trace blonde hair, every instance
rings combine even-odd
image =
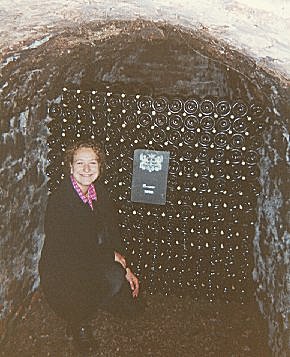
[[[101,145],[91,140],[84,140],[82,141],[74,142],[73,144],[66,149],[64,160],[65,161],[65,165],[67,172],[70,172],[70,165],[72,165],[75,153],[78,149],[83,148],[90,148],[95,152],[99,166],[100,176],[103,174],[105,167],[105,155]]]

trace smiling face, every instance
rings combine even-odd
[[[81,147],[74,152],[73,161],[70,166],[71,170],[71,173],[77,182],[81,189],[84,194],[86,194],[89,186],[91,184],[98,178],[100,173],[100,169],[99,164],[97,159],[97,155],[93,149],[85,147]]]

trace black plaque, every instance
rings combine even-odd
[[[169,151],[159,151],[136,149],[134,152],[133,173],[131,192],[131,201],[160,205],[164,205],[166,202],[167,181],[169,164]]]

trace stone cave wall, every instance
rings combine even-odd
[[[1,218],[1,244],[0,307],[1,322],[0,327],[0,335],[5,326],[3,318],[14,315],[30,293],[35,287],[37,280],[37,269],[39,250],[42,244],[43,232],[42,225],[43,219],[44,199],[46,195],[46,178],[44,174],[47,129],[44,121],[38,120],[45,117],[45,103],[41,101],[41,90],[37,93],[38,89],[35,83],[40,76],[41,71],[36,69],[26,73],[16,66],[14,73],[16,80],[12,78],[2,90],[0,131],[1,130],[0,158],[1,164],[0,172]]]
[[[289,90],[280,91],[275,84],[272,84],[269,94],[272,103],[272,107],[276,115],[270,128],[265,134],[264,139],[265,144],[262,152],[261,169],[262,193],[258,201],[258,217],[254,242],[254,251],[255,267],[253,273],[253,278],[256,284],[256,295],[262,314],[268,319],[269,333],[269,343],[275,356],[287,356],[290,349],[290,237],[290,218],[289,213],[290,197],[290,178],[289,155],[290,151],[289,122],[290,111]]]
[[[289,345],[289,296],[290,282],[289,259],[289,140],[289,88],[278,79],[270,76],[263,70],[257,71],[256,62],[222,46],[207,34],[199,31],[192,34],[169,27],[137,21],[120,24],[113,22],[93,27],[84,27],[47,38],[45,42],[34,42],[23,51],[11,53],[2,64],[1,91],[2,97],[0,110],[1,146],[0,192],[1,196],[1,260],[2,264],[0,282],[1,332],[5,332],[8,326],[7,321],[12,321],[29,295],[38,285],[37,263],[43,240],[42,223],[47,194],[45,172],[47,149],[47,104],[60,94],[64,84],[71,83],[91,89],[96,81],[124,81],[132,84],[146,76],[148,88],[155,86],[156,93],[187,94],[195,84],[194,76],[179,81],[178,77],[183,73],[189,59],[176,59],[156,76],[156,63],[160,62],[162,56],[154,62],[145,51],[136,56],[136,44],[143,43],[176,42],[175,54],[178,54],[178,44],[190,43],[189,52],[195,49],[222,62],[247,76],[252,84],[265,94],[274,113],[273,124],[264,137],[265,143],[261,165],[262,194],[259,199],[254,251],[255,267],[253,274],[257,289],[257,298],[263,315],[268,319],[270,342],[274,355],[286,356]],[[200,79],[200,94],[229,95],[228,82],[223,87],[212,85],[209,80],[209,71],[214,69],[202,65],[195,71],[204,74]],[[175,77],[168,76],[168,71],[175,72]],[[232,95],[236,87],[230,88]],[[143,66],[151,61],[151,66]],[[96,59],[89,63],[88,58]]]

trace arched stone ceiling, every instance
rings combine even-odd
[[[222,0],[207,0],[203,1],[193,0],[147,0],[143,1],[133,0],[122,1],[112,0],[108,1],[92,0],[64,0],[54,1],[42,0],[40,5],[38,0],[21,1],[23,0],[2,0],[0,6],[0,18],[1,22],[0,45],[3,57],[17,45],[18,49],[27,46],[32,40],[43,38],[43,40],[32,45],[37,46],[66,27],[79,27],[84,24],[93,21],[120,20],[128,20],[141,19],[165,22],[192,30],[199,30],[223,43],[232,47],[254,59],[258,66],[281,78],[285,84],[290,76],[290,47],[289,43],[290,31],[290,2],[286,0],[238,0],[234,1]]]

